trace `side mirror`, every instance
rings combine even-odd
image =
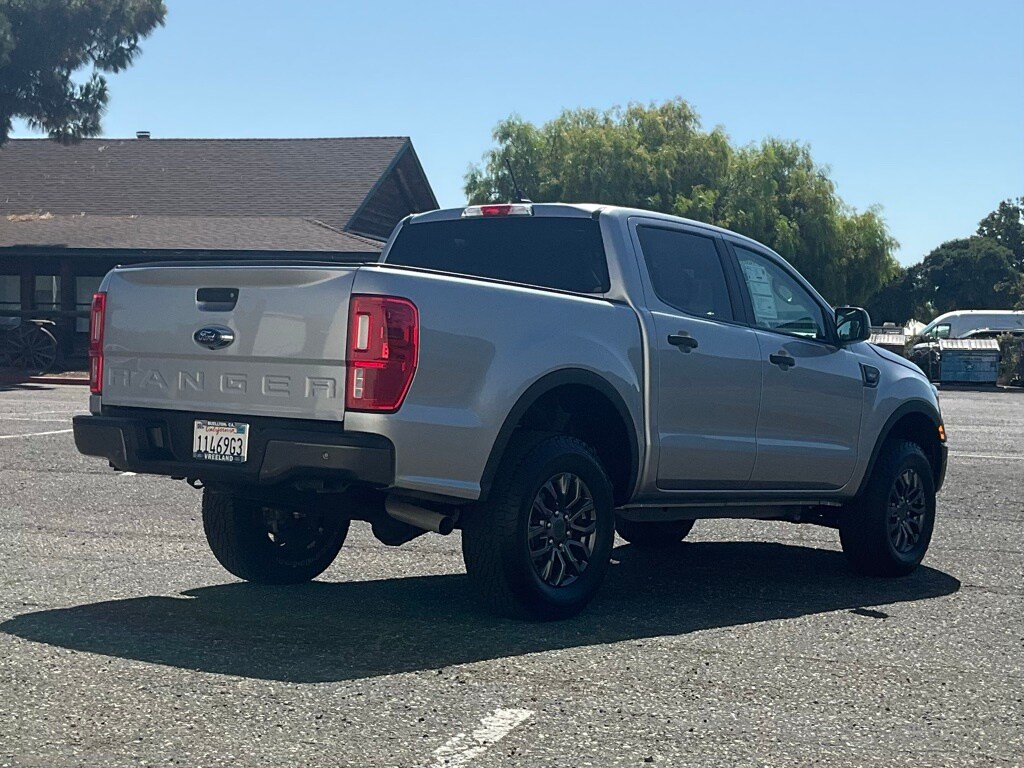
[[[871,332],[871,324],[869,315],[865,309],[854,307],[838,307],[835,312],[837,334],[841,344],[850,344],[869,339]]]

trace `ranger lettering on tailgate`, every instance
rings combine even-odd
[[[111,366],[107,370],[107,384],[117,387],[166,391],[173,389],[178,392],[198,392],[218,391],[224,393],[258,393],[271,397],[323,399],[336,399],[338,395],[338,380],[332,377],[318,377],[308,376],[300,378],[286,375],[250,375],[242,373],[225,373],[210,375],[203,371],[177,371],[175,375],[167,376],[156,368],[138,369]]]

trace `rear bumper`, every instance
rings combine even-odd
[[[138,409],[122,409],[133,413],[123,415],[79,416],[73,419],[75,445],[80,453],[107,459],[117,470],[198,479],[208,482],[253,483],[268,485],[293,480],[318,478],[385,487],[394,483],[394,450],[390,441],[380,435],[342,432],[340,425],[271,418]],[[229,465],[193,459],[191,429],[196,418],[244,422],[250,424],[248,458],[245,463]]]

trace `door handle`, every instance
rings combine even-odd
[[[770,354],[769,361],[773,364],[779,366],[780,369],[785,370],[796,365],[796,359],[783,350],[778,353]]]
[[[669,344],[678,347],[683,353],[688,353],[699,346],[698,341],[687,332],[683,331],[675,334],[670,334],[667,339]]]

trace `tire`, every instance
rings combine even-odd
[[[855,572],[867,575],[894,577],[910,574],[922,561],[929,546],[934,526],[936,509],[934,480],[931,465],[919,445],[911,442],[892,440],[883,445],[864,493],[841,516],[839,528],[842,547],[850,566]]]
[[[615,527],[619,536],[628,542],[639,547],[648,548],[670,547],[685,539],[692,529],[696,521],[690,520],[639,522],[617,518]]]
[[[203,489],[202,513],[205,535],[215,557],[226,570],[245,581],[263,584],[294,584],[312,580],[331,565],[344,542],[349,528],[349,519],[342,515],[325,511],[290,510],[268,507],[258,502],[219,492]]]
[[[565,619],[580,612],[595,595],[608,569],[614,538],[614,508],[612,487],[597,456],[587,444],[566,435],[528,435],[514,439],[507,450],[487,501],[468,512],[463,525],[463,555],[470,581],[488,609],[505,616],[538,620]]]

